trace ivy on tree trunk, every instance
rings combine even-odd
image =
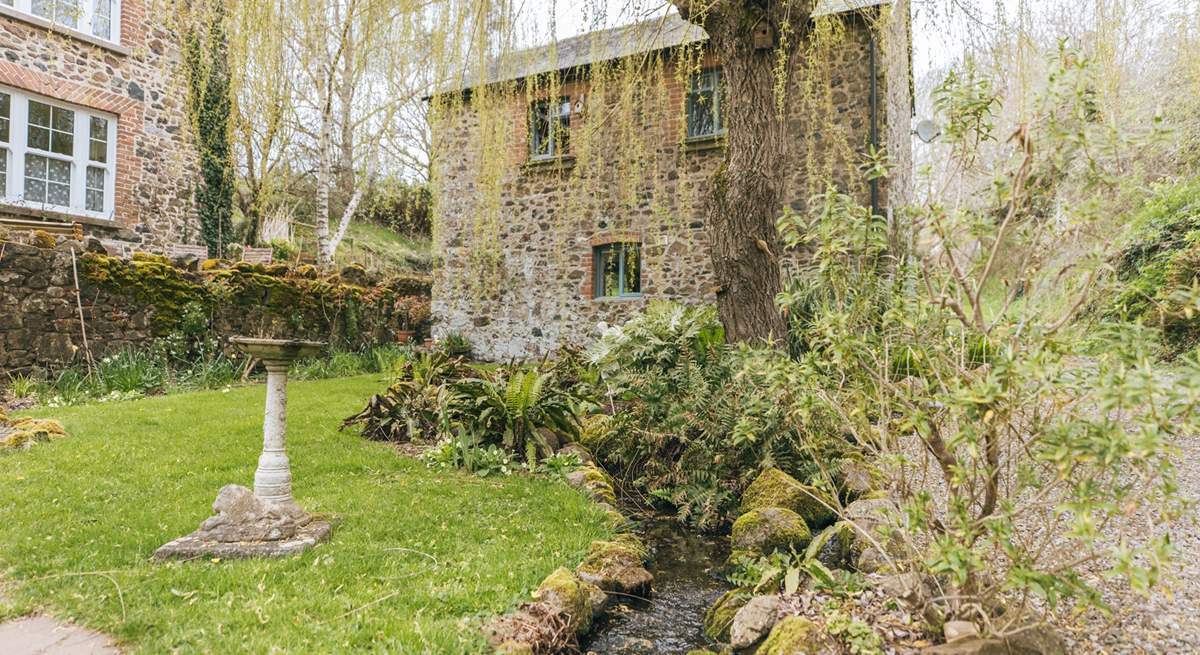
[[[803,30],[810,17],[813,0],[671,0],[683,18],[703,28],[708,33],[710,48],[720,61],[725,88],[722,107],[727,128],[725,160],[713,176],[705,208],[720,316],[729,342],[784,339],[787,325],[774,300],[782,287],[780,260],[782,249],[775,224],[783,205],[785,176],[789,164],[786,122],[777,102],[798,51],[791,33]]]
[[[223,3],[214,1],[209,15],[206,45],[195,27],[189,30],[186,43],[191,107],[200,167],[200,180],[195,191],[197,211],[200,219],[202,235],[211,256],[218,257],[224,255],[225,245],[233,241],[232,216],[234,181],[230,143],[231,108],[230,79]],[[250,239],[256,235],[257,226],[251,226]]]

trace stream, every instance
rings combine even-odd
[[[727,539],[694,534],[678,523],[662,517],[647,517],[638,520],[638,533],[651,549],[651,560],[647,567],[654,576],[652,597],[648,600],[630,600],[612,608],[591,640],[584,645],[584,652],[599,655],[684,655],[690,650],[713,645],[703,634],[703,617],[705,612],[730,586],[716,574],[728,555]]]

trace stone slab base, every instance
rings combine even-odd
[[[324,521],[314,521],[300,529],[294,538],[281,541],[241,542],[218,542],[206,540],[196,537],[194,533],[175,540],[159,548],[154,554],[153,559],[159,561],[174,559],[193,559],[215,557],[228,559],[285,557],[303,552],[328,539],[332,529],[331,524]]]

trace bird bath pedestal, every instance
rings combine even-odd
[[[310,341],[260,339],[236,337],[230,341],[248,355],[263,361],[268,373],[262,450],[256,471],[253,491],[237,485],[228,485],[221,490],[213,506],[216,515],[206,520],[196,532],[166,544],[155,553],[155,559],[214,557],[261,557],[284,556],[304,551],[328,537],[331,524],[314,520],[296,504],[292,494],[290,464],[286,452],[287,375],[290,363],[300,358],[317,354],[324,344]]]

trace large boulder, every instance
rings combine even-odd
[[[823,631],[807,618],[792,616],[779,621],[757,651],[755,655],[816,655],[825,652],[829,646],[828,640]]]
[[[730,638],[730,633],[733,620],[737,613],[754,595],[750,590],[738,588],[728,591],[717,600],[705,613],[703,624],[704,634],[710,639],[717,642],[728,642]]]
[[[738,610],[733,619],[730,629],[730,646],[735,650],[747,649],[755,644],[768,634],[778,621],[782,605],[780,597],[775,595],[764,595],[754,597]]]
[[[593,619],[596,614],[595,607],[598,600],[603,597],[603,593],[596,586],[581,579],[576,574],[565,568],[559,568],[545,579],[534,594],[534,600],[547,604],[565,619],[566,623],[576,634],[583,635],[590,631]]]
[[[1053,630],[1044,626],[1034,626],[1005,638],[988,638],[967,636],[947,643],[921,650],[923,655],[1066,655],[1067,651],[1064,642]]]
[[[889,554],[898,554],[902,545],[897,534],[890,534],[900,519],[900,509],[893,500],[886,498],[868,498],[855,501],[846,507],[844,513],[846,520],[852,523],[855,529],[855,545],[853,549],[856,554],[855,568],[864,573],[886,571],[890,566]]]
[[[805,555],[807,559],[814,559],[829,569],[848,569],[854,566],[856,559],[857,536],[854,525],[847,521],[841,521],[826,528],[817,534],[809,545]]]
[[[781,507],[792,511],[799,515],[809,527],[815,529],[832,523],[837,517],[834,508],[838,505],[828,494],[814,487],[802,483],[781,470],[772,468],[763,471],[750,485],[743,494],[740,509],[743,514],[755,510],[770,507]]]
[[[644,566],[647,552],[644,546],[632,535],[621,535],[610,541],[601,541],[593,542],[586,557],[577,569],[577,573],[582,580],[597,586],[604,591],[639,597],[647,597],[650,593],[653,577]]]
[[[733,525],[731,535],[732,552],[731,559],[740,555],[766,555],[778,550],[785,551],[791,549],[802,550],[810,543],[812,536],[808,526],[801,516],[789,509],[778,507],[767,507],[749,511],[737,519]]]

